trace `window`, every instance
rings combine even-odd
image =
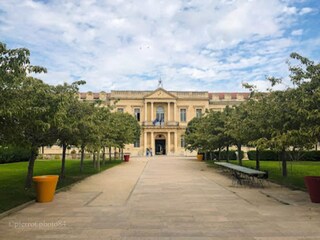
[[[180,109],[180,121],[182,122],[186,122],[186,109]]]
[[[185,137],[186,136],[182,135],[180,141],[181,139],[180,143],[181,141],[181,147],[184,148],[186,144],[185,143]]]
[[[140,122],[140,108],[135,108],[134,110],[134,114],[137,121]]]
[[[124,109],[122,108],[118,108],[117,111],[123,113],[124,111]]]
[[[140,146],[140,138],[134,141],[134,146],[135,148],[139,148]]]
[[[162,122],[164,122],[164,108],[160,106],[160,107],[157,108],[156,116],[156,120],[161,123]]]
[[[196,117],[199,118],[202,116],[202,109],[196,109]]]

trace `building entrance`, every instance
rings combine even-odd
[[[158,155],[165,155],[166,153],[166,147],[165,149],[166,144],[165,139],[159,139],[155,140],[155,154]]]

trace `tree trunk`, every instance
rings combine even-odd
[[[117,159],[116,153],[117,149],[118,148],[114,147],[114,159]]]
[[[94,149],[93,154],[93,166],[95,169],[96,165],[96,153]]]
[[[106,156],[105,151],[106,153],[105,149],[106,151],[105,146],[103,146],[103,151],[102,160],[102,164],[105,165]]]
[[[27,189],[31,187],[33,174],[34,166],[35,161],[37,156],[38,148],[34,146],[32,146],[31,149],[29,161],[28,166],[28,170],[25,183],[25,188]]]
[[[97,156],[96,167],[99,172],[100,170],[100,149],[99,148],[97,152]]]
[[[82,174],[83,170],[84,156],[84,152],[85,146],[82,145],[81,148],[81,152],[80,167],[80,171]]]
[[[41,147],[42,151],[42,159],[44,159],[44,146]]]
[[[280,159],[282,163],[282,175],[283,177],[287,177],[287,162],[285,156],[285,149],[282,149],[281,153],[280,154]]]
[[[112,155],[111,150],[112,152],[112,147],[110,145],[109,150],[109,161],[113,160],[112,159]]]
[[[256,170],[260,170],[260,154],[258,153],[260,153],[258,148],[256,148]]]
[[[67,144],[63,143],[62,148],[62,159],[61,166],[60,179],[61,179],[65,178],[65,162],[66,154]]]
[[[121,152],[121,159],[123,162],[124,159],[123,148],[120,149],[119,147],[119,155]]]
[[[236,157],[238,157],[239,165],[242,166],[241,150],[241,144],[238,144],[237,146],[238,150],[237,148],[238,152],[238,156]]]
[[[229,158],[229,145],[227,145],[227,161],[228,163],[230,159]]]
[[[218,150],[218,161],[222,160],[221,159],[221,147],[219,147]]]

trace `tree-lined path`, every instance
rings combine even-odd
[[[299,191],[295,191],[271,185],[264,189],[244,188],[230,186],[231,180],[220,174],[217,170],[206,167],[205,163],[198,162],[192,158],[161,157],[151,158],[133,158],[129,163],[125,163],[91,177],[73,186],[70,190],[58,193],[55,198],[54,202],[45,204],[33,204],[24,209],[6,217],[0,220],[0,239],[171,239],[262,239],[266,240],[275,239],[291,240],[300,239],[320,239],[320,206],[309,202],[307,194]]]

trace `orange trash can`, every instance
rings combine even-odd
[[[43,203],[46,202],[50,202],[53,200],[57,184],[59,177],[58,175],[45,175],[43,176],[34,176],[33,179],[34,183],[35,181],[36,195],[36,201],[39,202]]]
[[[203,159],[203,154],[198,154],[197,156],[197,160],[202,161]]]

